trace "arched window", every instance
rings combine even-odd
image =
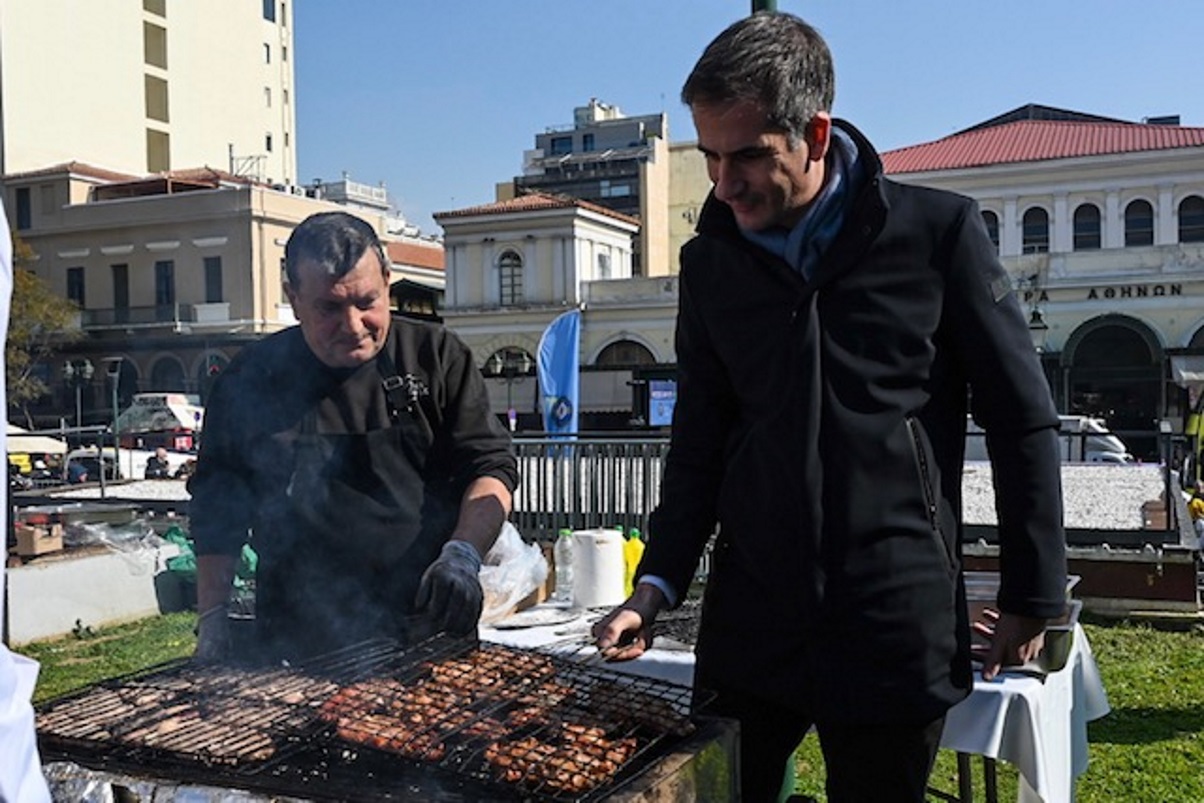
[[[186,392],[184,369],[178,360],[172,357],[164,357],[155,362],[151,371],[151,381],[154,391],[171,392]]]
[[[1025,211],[1022,220],[1022,253],[1026,254],[1037,253],[1045,253],[1049,251],[1049,224],[1047,211],[1040,207],[1032,207]]]
[[[1204,198],[1192,195],[1183,199],[1178,208],[1179,243],[1204,242]]]
[[[606,346],[599,355],[596,361],[597,366],[626,366],[651,365],[657,363],[654,356],[644,345],[628,340],[620,340]]]
[[[506,250],[499,259],[500,295],[500,303],[504,306],[511,306],[520,304],[524,301],[523,278],[523,262],[521,256],[513,250]]]
[[[998,251],[999,245],[999,219],[995,212],[988,210],[983,210],[981,214],[989,237],[991,241]]]
[[[1076,208],[1073,218],[1073,250],[1094,250],[1101,248],[1101,217],[1099,208],[1092,203],[1084,203]]]
[[[1152,205],[1147,201],[1138,199],[1131,202],[1126,206],[1124,214],[1125,236],[1125,246],[1148,246],[1153,244],[1154,238],[1154,221]]]

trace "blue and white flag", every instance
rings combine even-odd
[[[541,337],[537,353],[537,368],[544,427],[547,432],[555,434],[576,434],[578,427],[580,310],[575,309],[560,315],[551,322]]]

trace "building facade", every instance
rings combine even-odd
[[[0,0],[0,174],[21,173],[79,160],[117,172],[139,175],[205,165],[270,184],[296,184],[295,96],[291,5],[281,0],[214,0],[200,4],[186,0],[36,0]]]
[[[1099,416],[1114,430],[1153,433],[1165,422],[1172,432],[1181,432],[1188,411],[1204,384],[1204,128],[1180,127],[1176,117],[1136,123],[1030,104],[943,139],[883,154],[886,171],[898,180],[954,190],[978,200],[988,230],[1031,318],[1030,326],[1060,412]],[[1154,437],[1132,435],[1132,451],[1144,460],[1159,460]]]
[[[501,416],[512,410],[521,429],[540,429],[535,359],[541,334],[552,320],[567,309],[581,308],[581,426],[592,429],[627,429],[633,416],[633,384],[639,370],[673,362],[671,338],[676,299],[675,277],[634,277],[631,251],[640,226],[634,218],[588,201],[534,192],[506,201],[436,214],[435,219],[443,227],[447,278],[443,318],[472,349],[486,379],[494,412]]]
[[[395,234],[397,216],[370,203],[356,204],[358,198],[372,199],[348,181],[338,191],[339,204],[314,194],[297,193],[214,170],[179,171],[143,177],[125,176],[77,163],[2,177],[12,230],[33,250],[33,260],[24,266],[79,308],[79,324],[86,337],[59,356],[57,363],[37,366],[39,378],[55,392],[30,410],[40,425],[55,426],[74,409],[81,425],[105,423],[138,392],[182,392],[205,397],[215,377],[244,344],[296,323],[284,289],[282,268],[285,243],[293,228],[311,213],[344,209],[369,221],[381,236],[391,262],[393,303],[405,312],[433,315],[442,289],[443,248],[436,240]],[[33,198],[27,218],[16,215],[14,200],[23,194]],[[91,367],[85,378],[73,370],[83,364]]]
[[[668,121],[664,113],[628,117],[616,106],[591,99],[588,105],[574,109],[574,124],[567,127],[551,127],[535,136],[535,147],[524,153],[524,174],[498,186],[499,202],[530,192],[557,194],[584,200],[640,220],[641,228],[634,247],[632,269],[635,276],[666,275],[674,259],[670,252],[670,163]]]
[[[1144,460],[1160,460],[1153,434],[1163,426],[1179,432],[1204,383],[1204,129],[1179,126],[1173,118],[1139,124],[1042,106],[1025,106],[946,138],[882,154],[886,172],[897,180],[950,189],[975,198],[1028,316],[1058,408],[1062,413],[1100,416]],[[581,363],[587,373],[603,369],[610,349],[629,353],[624,365],[636,387],[629,395],[628,421],[641,422],[646,412],[639,391],[641,376],[672,371],[677,278],[604,280],[583,270],[576,278],[580,292],[547,299],[554,306],[525,317],[501,316],[504,305],[488,309],[477,304],[499,279],[496,253],[481,251],[470,259],[448,257],[449,287],[480,283],[475,295],[448,293],[449,322],[470,332],[482,366],[495,353],[528,352],[560,304],[584,303]],[[675,250],[689,237],[710,184],[693,143],[672,144],[669,220],[673,223]],[[583,381],[582,409],[614,409],[621,395],[606,386],[589,398]],[[531,283],[552,282],[561,268],[546,259],[524,262]],[[477,217],[470,237],[487,242],[506,215]],[[437,218],[458,252],[462,230],[454,213]]]

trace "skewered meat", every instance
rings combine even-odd
[[[637,745],[635,738],[610,739],[601,728],[565,722],[550,742],[531,736],[508,742],[494,742],[487,747],[484,754],[486,761],[499,771],[501,779],[511,783],[524,782],[570,792],[585,792],[609,780],[635,752]]]
[[[352,717],[339,718],[336,723],[336,731],[341,738],[355,743],[421,760],[440,760],[445,754],[445,746],[434,734],[423,732],[420,728],[408,727],[395,718],[383,715],[364,712]]]
[[[76,699],[71,707],[39,714],[38,729],[45,733],[68,738],[101,740],[171,752],[186,758],[207,762],[230,763],[265,760],[275,755],[282,736],[312,722],[312,708],[337,688],[335,684],[285,669],[241,671],[223,667],[190,667],[188,671],[136,679],[116,688],[97,687]]]

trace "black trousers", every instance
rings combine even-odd
[[[939,744],[945,717],[919,725],[852,725],[814,721],[808,714],[737,690],[715,690],[719,696],[705,708],[706,713],[738,720],[740,725],[741,800],[745,803],[774,803],[781,790],[786,764],[813,724],[816,728],[827,771],[826,793],[829,803],[924,803],[927,783]]]

